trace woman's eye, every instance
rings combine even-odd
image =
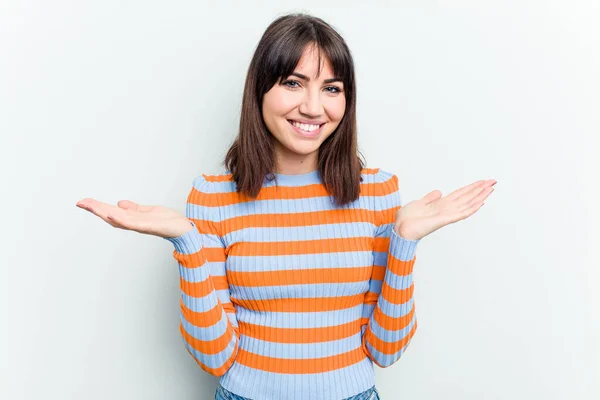
[[[294,88],[298,86],[293,86],[289,84],[298,84],[298,82],[294,80],[288,80],[284,82],[283,83],[283,84]]]
[[[291,88],[298,88],[299,86],[299,82],[295,80],[287,80],[282,83],[282,84]],[[326,91],[330,93],[335,93],[333,94],[339,93],[343,90],[335,86],[330,86],[325,88]]]

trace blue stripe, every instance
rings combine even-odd
[[[186,293],[181,293],[181,298],[184,305],[189,309],[196,312],[205,312],[210,310],[214,308],[217,304],[217,296],[213,295],[213,293],[209,293],[207,296],[200,298],[192,297],[185,294]]]
[[[349,323],[357,320],[361,317],[362,307],[362,303],[353,307],[345,309],[329,311],[297,313],[295,312],[262,312],[248,309],[244,307],[238,307],[236,311],[238,322],[246,322],[268,327],[281,328],[319,328],[339,325]]]
[[[379,294],[381,291],[382,286],[383,284],[383,280],[371,279],[369,282],[369,289],[368,291]]]
[[[369,322],[371,322],[370,327],[371,332],[381,340],[385,342],[392,343],[398,342],[408,335],[413,326],[416,322],[416,313],[415,313],[410,323],[404,328],[394,331],[387,330],[379,325],[374,318]]]
[[[368,289],[368,281],[359,281],[361,282],[339,283],[293,284],[281,286],[277,285],[269,286],[257,286],[247,287],[230,284],[230,291],[232,298],[239,298],[249,300],[265,300],[286,298],[291,299],[326,297],[333,298],[341,296],[350,296],[365,293]],[[265,285],[272,282],[264,281]]]
[[[230,342],[226,348],[222,351],[218,353],[208,355],[198,351],[191,346],[184,340],[185,347],[192,353],[194,357],[210,368],[218,368],[225,364],[232,354],[235,348],[236,335],[233,335]]]
[[[274,271],[281,271],[283,265],[285,269],[298,269],[360,267],[372,265],[372,251],[364,251],[362,252],[347,252],[312,254],[285,255],[269,256],[228,256],[227,263],[228,270],[233,271],[251,271],[255,272]]]
[[[377,361],[381,365],[385,367],[391,365],[399,359],[405,351],[410,343],[410,340],[404,347],[397,352],[393,354],[389,355],[381,353],[374,348],[371,344],[367,342],[366,346]]]
[[[386,275],[384,279],[388,285],[393,288],[398,290],[402,290],[406,289],[410,287],[413,281],[413,277],[412,273],[408,275],[402,276],[397,275],[389,269],[386,269]]]
[[[238,238],[242,238],[246,242],[285,242],[303,240],[315,240],[328,239],[349,238],[353,239],[362,237],[373,238],[375,225],[370,223],[334,223],[305,226],[285,227],[254,227],[241,229],[228,233],[223,236],[225,243],[236,243]]]
[[[207,327],[199,327],[194,325],[183,317],[183,315],[180,315],[180,319],[182,324],[185,331],[193,337],[200,340],[205,341],[209,341],[214,340],[225,334],[228,326],[227,323],[227,317],[226,313],[222,310],[222,316],[221,320],[214,325]]]
[[[215,277],[221,277],[226,276],[226,267],[224,261],[207,261],[200,267],[194,267],[188,268],[182,265],[180,267],[180,273],[185,280],[189,282],[199,282],[205,280],[208,275]]]
[[[389,250],[390,254],[399,260],[404,261],[409,261],[413,259],[416,252],[417,245],[421,240],[409,240],[402,237],[397,234],[395,230],[390,229],[391,233],[390,244],[390,248]]]
[[[392,303],[389,303],[381,294],[378,298],[378,304],[381,310],[386,315],[390,317],[395,318],[401,317],[407,314],[411,310],[413,303],[413,299],[412,297],[405,303],[397,305]]]
[[[397,191],[384,196],[361,196],[353,202],[341,207],[335,207],[330,198],[325,196],[296,199],[278,199],[256,200],[225,205],[220,206],[221,214],[224,219],[256,214],[288,214],[325,211],[340,210],[346,209],[351,210],[361,209],[365,212],[376,211],[381,211],[393,208],[396,202],[391,200],[399,195]],[[216,211],[217,206],[205,206],[196,204],[188,203],[189,214],[195,216],[203,216],[203,219],[217,221],[219,215]]]
[[[370,318],[372,314],[373,315],[376,304],[372,303],[373,304],[366,304],[366,302],[363,306],[362,313],[362,317],[365,318]]]
[[[323,342],[311,343],[277,343],[264,341],[247,336],[243,336],[240,342],[240,348],[255,354],[283,359],[311,359],[339,355],[356,349],[361,347],[361,337],[359,331],[357,333],[349,337],[337,340],[327,340]]]

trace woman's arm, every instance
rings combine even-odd
[[[234,307],[231,302],[225,271],[226,254],[225,247],[219,232],[220,221],[218,207],[218,194],[203,175],[194,180],[193,187],[188,197],[186,207],[186,216],[195,228],[180,236],[166,239],[172,242],[175,247],[173,254],[179,265],[181,296],[181,317],[180,330],[187,350],[203,370],[215,376],[221,376],[231,367],[237,354],[239,339],[238,326]]]
[[[362,327],[362,347],[368,357],[380,367],[389,367],[402,356],[417,328],[417,322],[413,297],[413,269],[416,259],[416,248],[419,240],[408,240],[400,236],[393,229],[396,212],[401,206],[397,177],[389,172],[380,170],[377,175],[379,186],[377,199],[378,205],[378,224],[374,242],[374,261],[373,274],[363,308],[363,319],[368,322]]]

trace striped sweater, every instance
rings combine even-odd
[[[374,363],[381,367],[390,366],[401,357],[416,330],[412,274],[418,240],[404,239],[392,229],[396,211],[401,207],[397,176],[381,169],[363,168],[360,197],[346,206],[334,206],[317,171],[298,175],[275,174],[278,181],[265,181],[257,198],[253,199],[237,193],[229,171],[196,177],[187,200],[186,216],[195,228],[180,236],[166,239],[175,245],[173,254],[179,265],[181,296],[180,330],[186,349],[203,370],[217,377],[224,388],[240,396],[258,400],[277,399],[345,399],[374,386]]]

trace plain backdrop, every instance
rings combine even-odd
[[[497,179],[496,190],[476,215],[432,233],[420,242],[414,289],[420,328],[404,356],[393,366],[376,370],[376,383],[383,400],[468,399],[600,399],[600,355],[598,223],[598,138],[600,129],[600,4],[596,1],[371,1],[312,1],[226,2],[113,0],[95,1],[7,1],[0,4],[0,147],[2,250],[0,254],[0,399],[212,399],[218,380],[202,371],[185,350],[178,330],[179,304],[178,272],[171,243],[159,238],[116,229],[74,205],[80,198],[91,197],[114,204],[121,198],[183,210],[194,176],[220,171],[220,162],[237,132],[244,80],[251,56],[264,30],[278,15],[301,10],[326,20],[344,36],[354,56],[358,83],[359,144],[369,167],[382,167],[397,174],[404,204],[437,188],[445,194],[478,179]]]

